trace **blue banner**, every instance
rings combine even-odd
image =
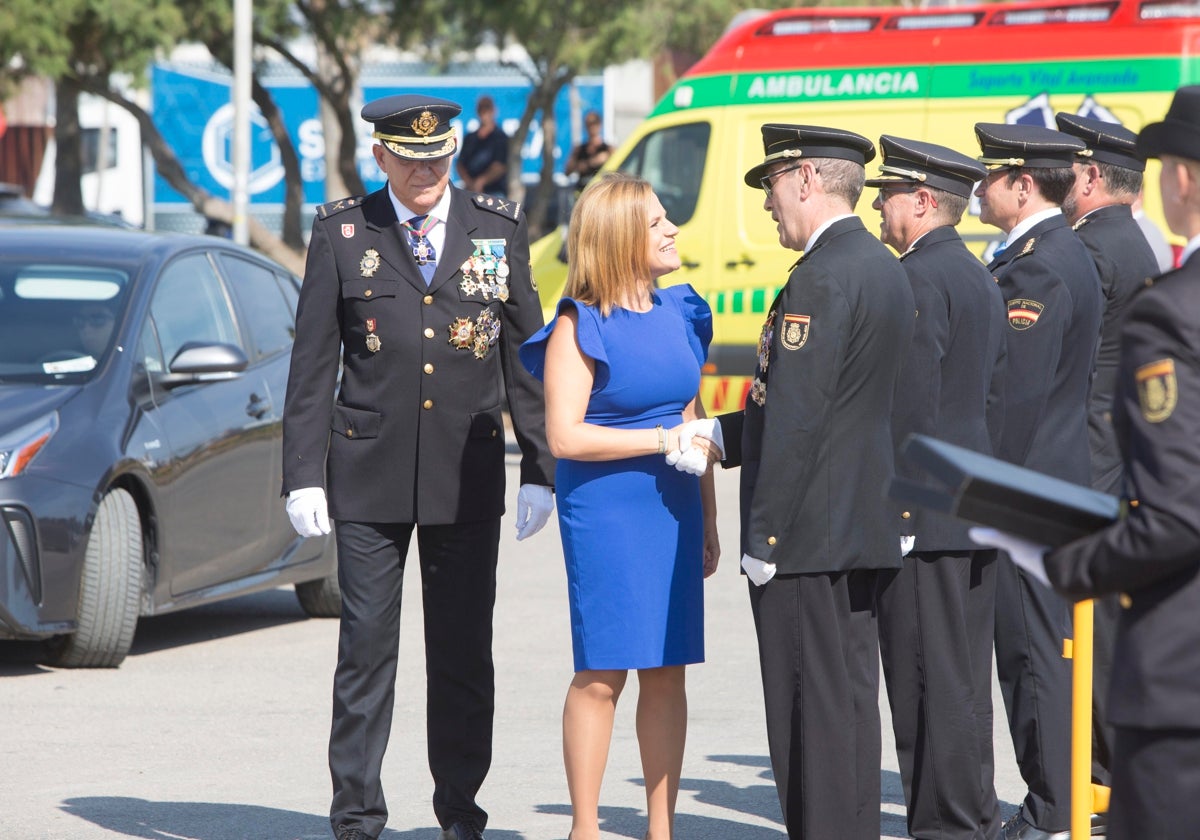
[[[193,182],[218,197],[230,197],[233,184],[231,79],[227,75],[190,71],[157,64],[152,69],[153,113],[156,126]],[[461,137],[475,126],[475,102],[485,92],[496,102],[498,123],[511,137],[523,112],[531,87],[524,79],[417,78],[396,80],[393,85],[363,84],[363,101],[415,89],[462,104],[463,114],[453,122]],[[266,84],[282,114],[300,160],[305,203],[319,204],[339,196],[325,196],[324,138],[318,115],[318,98],[314,89],[304,81]],[[285,195],[283,170],[278,147],[263,116],[253,107],[251,115],[251,170],[249,178],[250,201],[254,205],[283,205]],[[382,187],[385,181],[371,154],[371,125],[359,120],[358,168],[368,192]],[[554,109],[559,128],[556,171],[560,171],[573,143],[570,131],[570,88],[562,89]],[[522,153],[524,178],[536,180],[540,170],[543,137],[539,114],[531,125]],[[583,111],[605,112],[603,84],[598,78],[587,78],[573,84]],[[156,173],[153,199],[156,204],[187,204],[184,198]]]

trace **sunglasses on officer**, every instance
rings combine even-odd
[[[801,168],[804,163],[798,163],[777,170],[766,175],[760,178],[760,184],[768,200],[772,197],[774,179],[787,173]]]

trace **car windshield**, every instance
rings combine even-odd
[[[130,278],[128,273],[118,268],[53,262],[38,262],[0,258],[0,381],[79,382],[89,379],[112,348],[122,315]]]

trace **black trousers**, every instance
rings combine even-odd
[[[877,840],[880,832],[880,794],[881,738],[878,705],[879,658],[874,599],[876,571],[855,571],[850,573],[778,576],[760,588],[748,582],[758,641],[770,755],[780,803],[790,840]]]
[[[367,836],[378,837],[387,823],[387,809],[379,778],[392,723],[397,669],[402,585],[409,541],[416,527],[421,575],[426,659],[428,761],[434,781],[433,809],[442,828],[464,820],[484,827],[488,815],[474,801],[490,766],[494,704],[494,670],[492,656],[492,627],[500,521],[496,518],[477,522],[418,527],[412,524],[337,522],[336,527],[342,607],[337,668],[335,672],[329,758],[333,787],[331,825],[360,828]]]
[[[1023,574],[1005,555],[997,567],[995,646],[998,679],[1004,699],[1017,763],[1028,790],[1024,803],[1027,818],[1043,831],[1054,832],[1068,830],[1070,823],[1071,662],[1063,657],[1063,640],[1071,635],[1069,604],[1060,596]]]
[[[891,710],[900,773],[905,794],[909,834],[921,840],[984,840],[986,827],[995,822],[985,806],[998,808],[990,775],[984,788],[982,745],[985,737],[991,766],[991,684],[994,576],[981,571],[994,569],[994,563],[975,565],[975,551],[953,552],[913,552],[904,559],[903,569],[881,571],[877,605],[882,662]]]
[[[1200,833],[1200,729],[1139,729],[1117,726],[1115,731],[1112,771],[1112,785],[1107,832],[1107,840],[1194,840]]]
[[[1112,676],[1112,662],[1115,645],[1116,627],[1121,610],[1118,595],[1113,594],[1095,600],[1093,611],[1093,684],[1092,707],[1092,781],[1096,784],[1111,787],[1111,775],[1112,753],[1115,735],[1107,720],[1107,696]]]

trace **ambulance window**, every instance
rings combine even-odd
[[[651,183],[669,218],[676,225],[686,224],[694,214],[702,181],[711,128],[709,123],[692,123],[666,128],[646,135],[619,166],[619,170],[641,176]]]

